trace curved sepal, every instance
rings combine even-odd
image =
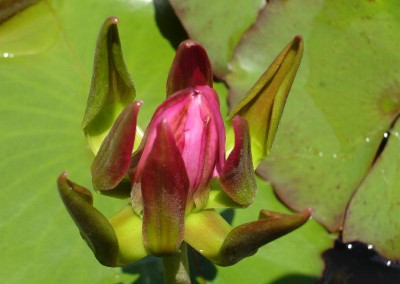
[[[118,117],[102,144],[91,166],[92,182],[95,190],[109,190],[115,188],[122,181],[128,170],[130,163],[135,137],[136,124],[138,112],[142,103],[139,101],[134,101],[124,109],[124,110]]]
[[[213,75],[211,65],[207,54],[204,48],[198,43],[192,40],[186,40],[179,45],[173,62],[169,72],[166,89],[167,93],[167,97],[178,91],[182,90],[189,87],[200,86],[207,85],[211,87],[213,86]]]
[[[249,123],[254,164],[256,168],[263,158],[268,155],[271,149],[289,91],[293,82],[301,60],[303,52],[303,41],[300,36],[296,36],[282,51],[237,106],[233,110],[227,119],[232,119],[235,115],[239,115],[246,119]]]
[[[219,262],[216,264],[223,266],[227,266],[232,265],[244,258],[255,254],[260,247],[296,229],[305,223],[311,217],[311,210],[307,209],[301,213],[293,214],[293,215],[278,213],[266,210],[262,210],[260,213],[259,220],[241,225],[233,229],[226,238],[219,253]]]
[[[244,207],[249,206],[255,199],[257,188],[256,177],[254,172],[251,151],[251,143],[249,129],[247,121],[239,116],[235,116],[232,121],[235,134],[235,145],[232,151],[229,155],[226,161],[223,169],[220,175],[220,183],[226,193],[230,197],[236,202]]]
[[[96,154],[104,138],[107,134],[113,123],[123,108],[133,101],[135,97],[135,89],[134,84],[124,62],[122,51],[117,28],[118,19],[114,17],[106,19],[100,31],[97,42],[94,60],[93,75],[88,99],[86,109],[82,123],[82,127],[87,138],[91,150]]]
[[[189,181],[186,171],[184,162],[177,146],[172,132],[166,120],[162,120],[157,127],[157,135],[154,141],[153,146],[146,160],[140,182],[143,201],[143,236],[146,249],[155,255],[161,256],[170,255],[177,253],[182,242],[184,234],[184,229],[185,209],[189,185]]]
[[[185,236],[184,240],[201,254],[215,263],[219,263],[219,252],[224,242],[232,228],[215,210],[204,210],[188,215],[185,220]]]
[[[118,213],[108,219],[114,230],[118,240],[119,246],[119,259],[118,266],[124,266],[135,261],[139,260],[149,254],[144,247],[142,232],[142,220],[134,211],[131,205],[127,204],[126,206],[121,209]]]
[[[117,238],[112,226],[108,221],[98,210],[93,207],[93,200],[92,195],[89,190],[67,179],[67,175],[64,171],[58,178],[58,191],[68,211],[78,228],[82,236],[92,250],[99,262],[103,265],[113,267],[118,266],[118,261],[119,247]]]

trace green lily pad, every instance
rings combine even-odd
[[[400,174],[398,170],[400,161],[399,157],[400,147],[400,122],[398,119],[392,131],[386,147],[366,178],[360,186],[351,201],[346,214],[346,218],[343,233],[343,240],[346,242],[361,241],[365,243],[373,245],[378,252],[390,259],[395,260],[400,260],[400,220],[399,216],[400,212],[400,188],[398,182]]]
[[[170,0],[171,4],[186,30],[191,38],[196,40],[202,44],[206,49],[210,58],[214,71],[217,76],[222,76],[229,71],[228,63],[232,56],[233,51],[243,34],[256,20],[258,12],[265,4],[265,0],[245,0],[235,1],[234,4],[230,1],[195,0],[189,1]]]
[[[93,157],[88,148],[80,126],[84,112],[90,85],[96,39],[102,23],[111,14],[121,19],[119,29],[126,62],[137,87],[137,98],[145,100],[139,115],[140,124],[146,124],[157,104],[164,100],[167,74],[175,52],[169,42],[161,35],[154,19],[154,8],[151,2],[139,1],[45,1],[28,8],[0,25],[1,59],[0,57],[1,94],[0,109],[2,114],[0,119],[1,139],[0,169],[3,187],[0,193],[2,204],[0,211],[0,224],[1,246],[0,262],[2,266],[0,278],[7,283],[59,283],[67,281],[72,283],[98,283],[131,282],[140,276],[121,273],[121,269],[106,268],[99,264],[83,240],[61,201],[56,188],[56,177],[64,170],[68,171],[70,178],[91,189],[90,166]],[[116,212],[125,202],[94,193],[94,205],[107,216]],[[14,56],[4,56],[4,52]]]
[[[384,134],[400,111],[400,57],[397,52],[400,41],[398,34],[400,14],[395,0],[377,1],[352,1],[338,0],[311,1],[290,0],[286,1],[270,1],[260,14],[256,26],[245,34],[245,38],[237,48],[231,63],[232,72],[226,77],[231,88],[230,102],[233,107],[270,63],[278,52],[296,34],[303,35],[305,48],[303,59],[288,100],[270,157],[258,168],[259,174],[272,182],[280,198],[293,209],[300,210],[306,207],[314,208],[314,217],[332,231],[338,231],[343,224],[346,208],[354,192],[368,174]],[[363,211],[373,215],[374,206],[366,207]],[[396,156],[391,156],[391,163],[396,163]],[[390,226],[383,226],[381,230],[391,230]],[[382,202],[380,206],[386,206],[391,203]],[[362,220],[363,224],[368,222],[367,218]]]
[[[1,99],[0,140],[1,145],[0,168],[3,188],[0,192],[2,203],[0,210],[1,262],[0,279],[8,283],[130,283],[134,281],[145,282],[149,275],[156,272],[160,276],[159,265],[154,269],[154,259],[145,259],[127,268],[110,268],[101,266],[83,240],[57,193],[56,178],[62,171],[67,170],[71,179],[91,189],[90,166],[93,158],[80,128],[89,90],[96,39],[101,25],[106,18],[113,15],[120,19],[119,30],[125,61],[135,83],[138,99],[145,101],[139,113],[139,124],[146,125],[156,107],[165,97],[165,84],[174,51],[170,44],[162,35],[156,24],[155,9],[151,2],[138,0],[99,1],[57,1],[43,1],[28,8],[0,25],[0,75],[2,79],[0,86]],[[263,279],[268,282],[273,279],[280,280],[291,274],[308,279],[318,277],[322,268],[320,253],[330,245],[332,239],[319,224],[311,219],[303,228],[261,249],[255,256],[229,268],[218,268],[217,277],[211,281],[218,283],[233,283],[237,278],[250,283]],[[234,221],[236,225],[257,219],[259,209],[265,209],[286,212],[286,208],[280,203],[266,183],[261,183],[256,203],[250,209],[238,211]],[[94,206],[108,217],[123,206],[126,202],[94,193]],[[226,88],[221,84],[215,84],[222,99],[226,94]],[[246,281],[244,271],[251,271],[254,278]],[[221,107],[226,115],[227,106],[222,102]]]

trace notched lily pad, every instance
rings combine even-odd
[[[397,120],[396,124],[392,130],[386,146],[383,152],[374,165],[369,174],[360,186],[351,201],[346,216],[345,224],[343,232],[343,241],[348,242],[361,241],[367,244],[372,244],[377,251],[386,257],[392,260],[400,260],[400,186],[398,182],[400,179],[399,165],[400,165],[400,120]]]
[[[400,111],[400,92],[393,91],[400,79],[400,57],[397,50],[400,43],[398,33],[400,12],[396,0],[376,1],[311,1],[290,0],[286,1],[270,1],[260,14],[257,24],[247,34],[236,50],[232,62],[232,72],[226,77],[232,89],[230,96],[231,105],[235,104],[258,77],[289,38],[296,34],[303,35],[305,48],[303,60],[292,88],[270,156],[258,169],[259,174],[272,182],[279,197],[293,209],[300,210],[305,207],[313,207],[313,216],[331,231],[338,231],[343,224],[346,208],[354,192],[369,173],[385,132],[390,126]],[[390,226],[382,226],[381,234],[390,233]],[[369,216],[374,214],[374,206],[366,207]],[[391,202],[381,202],[387,211]],[[390,163],[397,163],[397,158],[392,155]]]

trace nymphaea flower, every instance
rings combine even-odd
[[[109,18],[102,27],[96,49],[93,80],[83,123],[83,128],[91,148],[96,155],[91,168],[93,188],[100,193],[121,198],[128,198],[129,202],[120,212],[108,219],[93,207],[93,198],[89,190],[67,179],[67,173],[62,173],[58,180],[58,188],[64,203],[83,236],[99,261],[106,266],[123,266],[151,254],[164,257],[179,255],[182,251],[182,245],[188,244],[217,265],[227,266],[255,253],[258,248],[304,224],[310,215],[310,210],[291,215],[261,210],[258,220],[234,228],[221,217],[216,208],[245,208],[252,203],[256,195],[257,185],[254,170],[258,164],[268,153],[275,135],[286,98],[298,67],[302,53],[302,40],[298,36],[284,49],[265,73],[228,117],[226,129],[221,115],[218,95],[213,88],[213,76],[209,60],[203,46],[191,40],[184,41],[179,46],[168,77],[166,92],[167,98],[156,110],[143,136],[136,122],[142,102],[134,100],[135,92],[133,82],[124,64],[116,24],[116,18]],[[233,149],[226,149],[227,137],[232,131],[234,135]]]

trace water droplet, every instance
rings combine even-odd
[[[352,248],[352,244],[348,244],[347,247],[350,251]]]
[[[368,247],[369,250],[373,249],[373,245],[369,244]]]
[[[383,138],[388,138],[389,135],[388,132],[385,132],[383,136],[385,137]]]
[[[365,138],[366,143],[369,143],[370,142],[370,138],[368,137]]]
[[[6,58],[13,58],[14,56],[14,54],[12,53],[5,52],[4,54],[3,52],[3,57]]]
[[[202,253],[205,251],[201,249],[200,248],[199,252]]]
[[[391,261],[387,261],[386,265],[389,266],[391,265]]]

